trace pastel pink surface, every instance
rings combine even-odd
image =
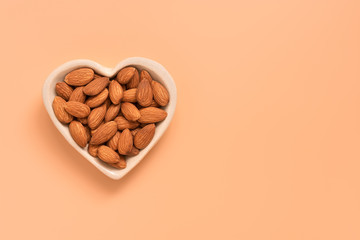
[[[360,2],[355,0],[343,1],[188,1],[108,1],[23,1],[1,1],[0,15],[1,43],[0,143],[1,149],[0,186],[0,239],[90,239],[165,239],[257,239],[295,240],[308,239],[360,239],[360,151],[360,93]],[[56,67],[72,59],[90,59],[110,68],[115,67],[118,62],[131,56],[142,56],[159,62],[167,69],[176,82],[178,97],[176,112],[169,127],[157,144],[135,168],[119,181],[113,181],[96,169],[65,140],[52,123],[42,103],[41,89],[45,79]]]

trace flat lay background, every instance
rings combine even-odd
[[[0,239],[180,239],[293,239],[360,239],[360,2],[356,1],[235,1],[166,1],[160,0],[140,1],[46,1],[2,0],[0,10],[1,43],[0,48],[0,110],[0,143],[1,149],[0,184]],[[163,64],[173,76],[178,88],[178,105],[172,124],[157,145],[141,163],[121,181],[110,180],[71,148],[52,124],[42,103],[41,94],[42,84],[53,69],[69,60],[81,58],[91,59],[111,68],[123,59],[134,56],[148,57]]]

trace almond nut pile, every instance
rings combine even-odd
[[[69,124],[69,130],[72,137],[77,144],[84,149],[88,144],[88,150],[89,154],[100,159],[113,167],[121,169],[126,168],[126,160],[125,156],[135,156],[150,143],[155,133],[155,124],[164,120],[167,116],[167,112],[160,108],[167,105],[169,101],[169,93],[163,85],[153,79],[147,71],[143,70],[139,73],[137,69],[133,67],[125,67],[119,71],[114,79],[110,79],[97,74],[91,68],[83,68],[77,69],[69,73],[65,77],[64,82],[57,82],[55,91],[57,95],[54,99],[52,106],[57,119],[64,124]]]

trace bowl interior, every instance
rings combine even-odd
[[[50,117],[55,125],[65,138],[74,148],[103,173],[113,179],[119,179],[125,175],[137,165],[158,141],[167,128],[170,123],[175,111],[177,97],[175,84],[171,76],[163,66],[152,60],[144,58],[136,57],[126,59],[121,62],[114,68],[108,68],[90,60],[83,59],[70,61],[60,66],[52,72],[44,83],[43,92],[43,101]],[[66,74],[78,68],[85,67],[90,67],[97,73],[110,78],[114,77],[118,71],[127,66],[131,66],[136,67],[139,71],[143,70],[147,70],[155,80],[163,84],[169,92],[170,96],[170,100],[168,105],[163,109],[168,112],[168,117],[157,125],[154,137],[150,144],[136,156],[131,157],[127,157],[127,167],[124,169],[116,169],[103,162],[97,158],[92,157],[87,151],[87,147],[83,148],[79,147],[72,138],[67,125],[61,124],[57,119],[52,109],[52,101],[56,95],[55,90],[56,83],[63,81]]]

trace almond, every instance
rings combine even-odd
[[[120,135],[120,133],[118,130],[115,135],[107,142],[107,146],[116,151],[118,147],[118,143]]]
[[[116,134],[117,130],[117,126],[116,122],[112,121],[110,121],[98,127],[98,128],[95,133],[94,132],[90,141],[90,144],[98,145],[106,142],[107,141]]]
[[[96,131],[97,131],[99,127],[105,124],[104,120],[103,123],[102,121],[98,127],[94,129],[90,129],[91,133],[91,135],[94,135]]]
[[[123,97],[123,90],[122,86],[117,82],[118,81],[112,80],[109,86],[109,96],[113,104],[119,104],[121,100]]]
[[[83,118],[88,116],[90,113],[90,107],[85,104],[75,101],[70,101],[65,104],[65,110],[70,114],[75,117]]]
[[[117,105],[111,104],[107,110],[105,117],[105,122],[107,122],[115,119],[118,114],[120,110],[120,104]]]
[[[88,147],[88,151],[91,156],[96,157],[97,157],[97,153],[99,146],[100,145],[95,145],[89,144]]]
[[[103,76],[96,73],[94,73],[94,78],[96,78],[103,77]]]
[[[146,80],[142,80],[139,84],[137,89],[136,96],[137,101],[141,106],[146,107],[150,106],[153,100],[153,93],[152,88],[150,82]]]
[[[72,87],[71,87],[64,82],[58,82],[56,85],[55,90],[57,95],[61,97],[67,101],[68,99],[69,101],[70,96],[73,91]]]
[[[117,124],[117,128],[120,130],[123,130],[127,128],[129,129],[133,129],[138,127],[140,123],[136,122],[129,121],[122,116],[119,116],[114,119],[114,120]]]
[[[86,100],[85,104],[86,104],[91,108],[97,107],[104,103],[108,96],[108,92],[109,93],[107,88],[105,88],[102,92],[95,96],[90,97]]]
[[[127,84],[134,75],[134,74],[136,70],[134,67],[124,67],[126,68],[121,69],[117,75],[116,77],[117,81],[121,84]]]
[[[79,68],[81,69],[77,69],[67,74],[64,81],[68,84],[74,86],[82,86],[88,84],[94,77],[94,72],[92,69],[88,68]]]
[[[121,106],[121,111],[125,118],[130,121],[135,121],[140,118],[140,113],[136,106],[131,103],[127,102],[123,102]]]
[[[122,169],[126,168],[127,163],[126,162],[125,157],[120,155],[120,159],[119,162],[115,163],[109,163],[109,165],[115,168]]]
[[[129,129],[125,129],[120,135],[118,142],[118,152],[123,155],[126,155],[131,152],[131,150],[133,146],[133,137]]]
[[[139,83],[139,74],[136,68],[133,76],[127,84],[126,87],[127,85],[127,89],[137,88]]]
[[[126,85],[121,85],[124,92],[125,90],[126,92],[127,88]]]
[[[160,105],[154,100],[153,100],[150,106],[151,107],[160,107]]]
[[[152,81],[152,77],[151,76],[146,70],[142,70],[140,74],[140,81],[144,79],[147,79],[150,83]]]
[[[95,129],[96,128],[101,124],[105,117],[106,111],[106,102],[99,107],[93,109],[90,113],[88,117],[88,125],[91,129]]]
[[[94,96],[98,94],[104,90],[107,87],[109,83],[109,78],[105,77],[100,77],[93,80],[84,87],[83,90],[84,93],[89,96]]]
[[[104,145],[101,145],[98,149],[97,154],[100,159],[105,162],[110,163],[115,163],[120,161],[120,157],[115,151],[108,147]]]
[[[151,141],[152,140],[155,133],[155,124],[149,124],[138,131],[134,137],[134,144],[136,148],[140,149],[144,149]]]
[[[123,97],[122,101],[125,102],[130,102],[135,103],[137,101],[136,96],[137,88],[133,88],[125,91],[124,90]]]
[[[88,121],[87,119],[89,118],[86,117],[84,118],[77,118],[77,121],[81,122],[83,125],[87,125]]]
[[[77,121],[72,121],[69,125],[69,127],[70,133],[75,142],[82,148],[86,146],[88,141],[86,140],[88,139],[85,127],[79,122]]]
[[[140,113],[141,117],[138,120],[138,122],[143,123],[154,123],[162,121],[167,117],[167,112],[161,109],[153,107],[149,107],[138,110],[140,111]]]
[[[139,149],[137,149],[137,148],[133,146],[131,152],[127,155],[131,156],[135,156],[139,154]]]
[[[158,82],[154,81],[152,81],[151,84],[155,101],[161,106],[165,106],[168,104],[169,100],[169,94],[167,90],[163,85]]]
[[[69,101],[75,101],[79,102],[84,103],[86,99],[86,95],[83,92],[83,88],[85,87],[77,87],[77,89],[76,87],[70,96]]]
[[[91,137],[91,131],[89,127],[88,126],[84,126],[86,131],[87,139],[87,143],[90,141]]]
[[[52,106],[53,110],[56,117],[60,122],[65,124],[69,123],[73,120],[73,116],[68,113],[65,109],[66,102],[62,97],[56,96],[55,97],[52,104]]]
[[[136,134],[140,129],[141,128],[137,128],[132,130],[131,131],[132,135],[135,136]]]

